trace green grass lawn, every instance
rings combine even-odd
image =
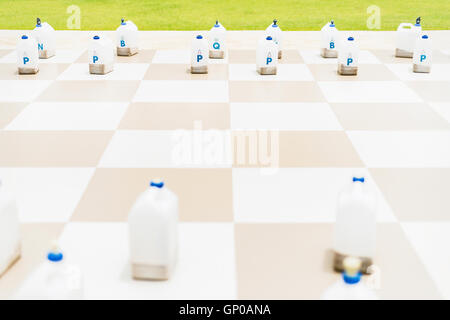
[[[338,28],[344,30],[368,30],[366,23],[368,17],[367,8],[371,5],[377,5],[381,10],[381,30],[395,30],[400,22],[413,22],[417,16],[423,16],[423,29],[450,29],[450,0],[437,0],[431,1],[417,0],[257,0],[97,0],[0,0],[0,29],[33,29],[37,15],[44,21],[48,21],[57,30],[67,30],[67,20],[70,15],[66,9],[71,5],[77,5],[81,10],[81,30],[114,30],[118,25],[122,17],[133,20],[141,30],[202,30],[211,28],[217,17],[228,30],[257,30],[264,29],[275,18],[279,19],[279,24],[283,30],[319,30],[331,17],[335,20]]]

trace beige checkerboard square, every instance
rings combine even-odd
[[[25,108],[26,104],[27,103],[0,103],[0,129],[4,128],[7,125]]]

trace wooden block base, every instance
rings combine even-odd
[[[208,72],[208,66],[199,66],[197,67],[191,66],[191,68],[190,70],[192,74],[207,74]]]
[[[23,75],[30,74],[37,74],[39,72],[39,68],[37,67],[33,68],[25,67],[19,67],[18,69],[18,73]]]
[[[223,59],[225,55],[225,52],[224,51],[214,50],[209,50],[209,58],[216,59]]]
[[[406,58],[412,58],[413,56],[413,52],[411,52],[403,50],[397,48],[395,52],[395,57]]]
[[[139,280],[168,280],[170,276],[170,269],[168,266],[154,265],[132,264],[132,275],[134,279]]]
[[[421,65],[417,64],[413,64],[413,72],[418,73],[430,73],[431,69],[431,66]]]
[[[92,74],[96,74],[103,75],[113,71],[113,63],[108,63],[110,64],[89,64],[89,72]]]
[[[338,74],[343,75],[357,75],[358,67],[350,66],[346,66],[342,64],[339,64],[338,67]]]
[[[259,67],[261,68],[257,68],[257,72],[261,75],[276,75],[277,73],[277,67]]]
[[[52,57],[55,56],[55,50],[39,50],[39,58],[42,59],[47,59]]]
[[[130,56],[134,55],[138,53],[138,48],[127,48],[117,47],[117,55],[120,56]]]
[[[336,50],[331,50],[326,48],[322,48],[321,51],[321,56],[324,58],[337,58],[338,56],[338,51]]]
[[[20,243],[19,243],[11,256],[7,261],[7,263],[2,267],[0,267],[0,277],[4,274],[20,259],[21,255],[21,247]]]
[[[345,255],[334,251],[333,264],[333,269],[338,272],[342,272],[344,271],[343,266],[343,262],[345,258],[349,256],[350,255]],[[373,264],[372,258],[366,257],[358,257],[361,261],[361,272],[364,274],[368,274],[370,270],[369,271],[369,267]]]

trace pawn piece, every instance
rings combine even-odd
[[[338,61],[338,73],[341,75],[357,75],[358,69],[359,48],[355,42],[353,37],[349,37],[346,42],[342,43],[338,56],[339,56]]]
[[[209,53],[208,42],[202,35],[197,35],[195,39],[192,41],[191,62],[191,70],[190,70],[192,74],[207,74],[208,72]]]
[[[130,255],[132,270],[132,275],[135,279],[158,280],[164,280],[169,279],[174,269],[177,258],[178,244],[178,200],[177,196],[164,185],[164,181],[159,180],[152,180],[149,188],[139,195],[131,209],[128,218]]]
[[[423,35],[418,41],[417,39],[416,45],[414,50],[413,61],[413,72],[418,73],[430,73],[431,69],[432,59],[432,44],[431,39],[429,39],[428,35]]]
[[[126,21],[122,18],[120,26],[116,29],[117,53],[118,56],[131,56],[138,53],[138,29],[136,25],[131,21]]]
[[[98,74],[103,75],[108,73],[113,70],[114,60],[114,51],[112,42],[107,38],[101,38],[97,35],[92,38],[89,48],[88,52],[89,60],[89,72],[92,74]]]
[[[36,42],[34,38],[30,37],[27,35],[23,35],[19,41],[16,49],[17,53],[17,57],[18,71],[19,74],[34,74],[38,73],[39,69],[38,64],[39,56],[38,47]]]
[[[257,57],[256,62],[257,72],[262,75],[277,75],[278,51],[278,47],[273,40],[271,36],[267,36],[265,39],[261,39],[258,44],[257,53]]]
[[[4,273],[20,258],[21,250],[19,226],[18,213],[16,203],[12,195],[6,191],[4,186],[2,186],[0,180],[0,276]]]

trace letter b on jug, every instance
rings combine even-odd
[[[122,40],[120,42],[121,47],[125,47],[125,42],[126,41]]]
[[[335,46],[334,42],[330,42],[330,49],[334,49],[335,47]]]

